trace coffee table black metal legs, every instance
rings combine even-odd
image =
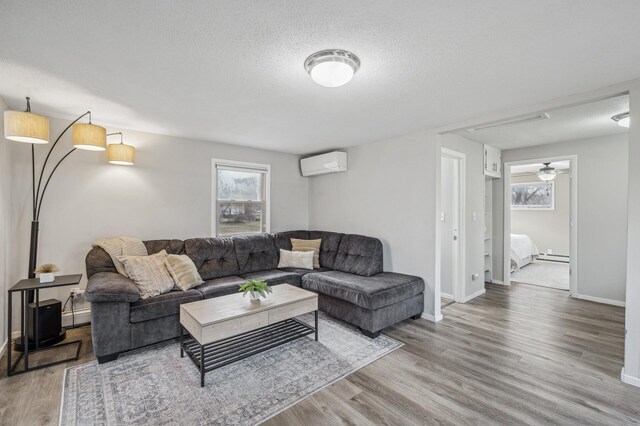
[[[314,334],[315,340],[318,341],[318,311],[315,310],[315,327],[310,325],[295,318],[291,318],[274,324],[218,341],[202,345],[188,333],[188,331],[181,325],[180,342],[180,352],[182,358],[185,352],[198,369],[200,373],[200,385],[204,388],[205,378],[205,373],[259,353],[308,335]]]

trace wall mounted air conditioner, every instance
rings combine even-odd
[[[300,163],[301,165],[301,171],[303,176],[311,176],[329,173],[346,172],[347,170],[347,152],[334,151],[328,153],[301,159]]]

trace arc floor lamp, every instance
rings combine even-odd
[[[52,177],[62,162],[77,149],[93,151],[103,151],[107,148],[106,137],[119,134],[121,138],[120,144],[113,144],[108,147],[109,163],[123,165],[134,165],[135,147],[122,143],[122,133],[115,133],[107,135],[106,128],[92,124],[90,110],[79,116],[66,127],[55,140],[48,152],[36,180],[35,145],[50,143],[49,136],[49,118],[31,112],[30,98],[26,97],[27,104],[25,111],[4,111],[4,135],[6,139],[31,144],[32,176],[32,216],[28,272],[28,278],[34,278],[37,258],[39,222],[43,199]],[[53,166],[45,179],[46,168],[52,153],[62,137],[70,129],[72,129],[73,148],[59,159],[57,163]],[[88,123],[80,123],[78,122],[88,115]],[[29,294],[29,300],[33,300],[33,294]]]

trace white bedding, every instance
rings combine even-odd
[[[511,273],[532,262],[539,256],[539,249],[528,235],[520,234],[511,234]]]

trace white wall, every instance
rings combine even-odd
[[[630,116],[631,126],[629,130],[629,139],[627,155],[629,171],[628,190],[628,224],[626,290],[627,299],[625,325],[626,329],[624,370],[622,376],[623,381],[640,387],[640,261],[640,205],[640,150],[640,78],[631,83],[630,100]]]
[[[628,154],[628,137],[625,133],[611,136],[504,151],[502,157],[504,162],[570,155],[578,155],[578,295],[605,299],[620,303],[625,301],[625,291],[627,260],[625,255],[627,242],[627,178],[628,166],[625,160]],[[494,231],[494,268],[496,279],[502,280],[503,272],[503,179],[494,181],[493,191]]]
[[[128,235],[146,239],[206,237],[211,233],[211,158],[271,164],[271,232],[308,228],[308,180],[300,176],[298,156],[218,143],[123,130],[125,142],[136,147],[136,165],[132,167],[109,165],[105,154],[78,150],[65,160],[54,176],[45,197],[40,218],[40,241],[38,263],[52,262],[59,265],[63,273],[86,273],[84,260],[92,241],[101,237],[117,235]],[[13,281],[25,277],[27,273],[31,210],[30,145],[13,143],[12,148],[13,193],[12,216],[16,232],[12,263],[14,267],[12,273]],[[56,148],[55,160],[71,148],[70,131]],[[43,293],[42,298],[54,297],[63,301],[68,297],[70,287]],[[55,119],[50,121],[52,138],[60,133],[69,122]],[[40,164],[48,148],[38,146],[36,164]],[[119,142],[118,137],[114,137],[108,142]],[[120,131],[109,127],[108,132]]]
[[[455,160],[447,157],[442,157],[441,162],[441,211],[444,216],[444,223],[441,219],[441,293],[450,297],[454,295],[454,278],[453,251],[454,245],[453,241],[454,233],[454,224],[455,220],[454,213],[454,184]]]
[[[558,174],[554,180],[555,206],[554,210],[541,210],[537,209],[523,210],[511,210],[511,233],[529,235],[537,246],[540,252],[546,253],[548,249],[552,250],[553,254],[570,256],[570,179],[569,174]],[[512,176],[511,183],[541,182],[535,174]]]
[[[484,152],[483,145],[455,134],[447,134],[442,137],[442,147],[447,148],[465,154],[465,181],[466,185],[465,200],[465,215],[464,219],[465,229],[465,289],[463,297],[465,299],[478,295],[484,290],[484,189],[485,179],[483,170]],[[477,279],[471,278],[474,274],[478,275]]]
[[[8,288],[13,285],[11,273],[11,261],[10,256],[12,244],[11,229],[11,186],[12,182],[11,165],[11,142],[4,138],[4,120],[0,118],[0,278],[1,282],[0,287],[0,357],[1,355],[7,338],[6,327],[6,297]],[[4,111],[8,109],[4,100],[0,98],[0,115],[3,115]]]
[[[435,235],[435,221],[437,206],[437,188],[440,178],[440,148],[435,134],[419,133],[348,149],[348,173],[312,177],[309,181],[309,228],[341,232],[362,234],[379,238],[384,246],[384,270],[416,275],[423,278],[426,284],[425,299],[425,314],[434,315],[434,297],[436,273]]]

